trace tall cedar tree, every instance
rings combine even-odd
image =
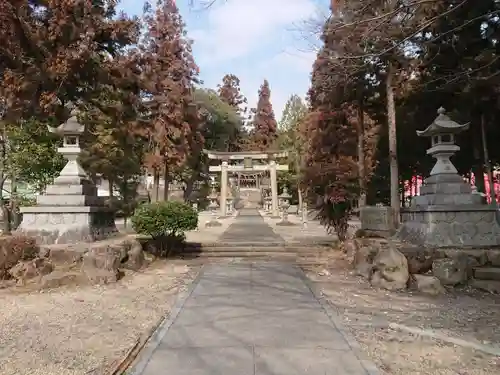
[[[198,124],[193,124],[193,105],[193,86],[197,81],[197,77],[199,70],[193,59],[191,48],[191,41],[186,38],[183,23],[177,7],[173,0],[157,1],[155,13],[146,12],[145,20],[148,27],[145,38],[142,42],[142,87],[145,93],[146,112],[150,120],[144,130],[151,146],[146,158],[147,166],[154,170],[155,182],[155,196],[157,200],[160,173],[165,179],[164,199],[168,199],[168,184],[172,171],[184,163],[192,148],[201,142],[201,135],[192,133],[198,131]]]
[[[222,84],[217,85],[217,92],[222,101],[226,103],[234,109],[238,115],[242,117],[241,126],[239,126],[234,128],[234,133],[229,141],[227,145],[226,151],[240,151],[247,140],[247,134],[242,127],[244,118],[247,112],[247,100],[241,92],[240,85],[240,80],[235,74],[226,74],[222,80]]]
[[[0,0],[0,97],[4,98],[8,117],[14,120],[25,117],[59,114],[65,116],[60,105],[68,101],[77,101],[91,97],[97,85],[104,82],[112,82],[109,69],[115,65],[114,58],[119,50],[137,41],[139,30],[137,21],[121,15],[116,17],[116,0],[91,1],[59,0],[37,1],[33,0],[23,1]]]
[[[232,74],[226,74],[222,80],[222,84],[217,85],[217,91],[220,98],[226,103],[233,107],[238,113],[243,115],[246,111],[246,107],[242,107],[247,104],[247,100],[241,92],[240,85],[240,79],[236,75]]]
[[[302,184],[309,200],[316,204],[319,211],[320,222],[329,229],[334,229],[340,240],[345,240],[347,232],[349,215],[353,208],[353,202],[359,197],[360,187],[358,176],[357,155],[357,134],[355,125],[349,119],[349,108],[342,104],[344,86],[340,85],[332,86],[330,82],[341,81],[331,76],[339,73],[332,70],[330,59],[332,52],[329,44],[327,23],[322,39],[325,44],[318,55],[313,67],[311,87],[308,94],[311,110],[304,122],[302,132],[305,144],[305,151],[302,175]]]
[[[271,94],[268,81],[265,79],[259,90],[259,97],[253,120],[253,128],[250,137],[248,147],[251,150],[256,150],[263,151],[268,150],[273,147],[274,143],[277,138],[277,124],[271,102],[270,98]]]

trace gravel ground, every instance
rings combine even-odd
[[[174,302],[176,294],[187,287],[188,282],[193,279],[197,271],[197,267],[188,267],[181,262],[169,263],[158,261],[142,272],[128,276],[118,283],[104,286],[84,287],[65,287],[49,291],[18,294],[4,290],[0,291],[1,308],[0,319],[0,375],[90,375],[105,374],[116,361],[120,361],[129,349],[135,344],[136,340],[158,323]]]
[[[346,327],[353,333],[365,352],[377,365],[383,374],[427,375],[479,375],[500,374],[500,358],[467,348],[450,344],[431,338],[417,336],[388,328],[389,323],[396,323],[407,326],[437,332],[449,336],[500,348],[500,296],[495,296],[471,290],[451,291],[446,295],[435,297],[426,296],[418,293],[403,292],[397,293],[371,288],[368,282],[349,273],[344,262],[338,261],[325,272],[322,268],[309,269],[307,273],[312,280],[319,283],[324,294],[338,310]]]

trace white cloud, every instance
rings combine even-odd
[[[301,50],[290,47],[286,47],[284,51],[276,55],[268,61],[267,60],[266,65],[271,65],[273,68],[286,66],[288,69],[292,69],[299,73],[311,73],[313,64],[316,58],[316,51],[312,50]]]
[[[202,29],[190,31],[190,37],[195,40],[195,47],[204,64],[215,63],[229,59],[242,57],[261,47],[262,43],[269,42],[271,38],[278,38],[294,24],[302,21],[314,15],[316,11],[316,6],[313,0],[233,0],[225,2],[221,2],[208,13],[208,26]]]

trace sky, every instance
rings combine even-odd
[[[189,0],[177,0],[177,5],[185,23],[188,37],[193,40],[193,55],[200,69],[200,77],[204,82],[203,86],[215,89],[225,74],[234,74],[240,78],[242,94],[247,97],[250,109],[256,106],[258,90],[264,79],[268,79],[271,89],[271,99],[276,117],[279,121],[286,101],[293,93],[305,98],[310,82],[310,74],[319,42],[311,31],[327,13],[329,0],[218,0],[210,9],[204,9],[199,6],[189,7]],[[142,15],[143,4],[142,0],[121,0],[119,7],[129,15]]]

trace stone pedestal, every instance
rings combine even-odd
[[[114,211],[105,205],[104,198],[97,195],[97,188],[92,182],[88,180],[86,174],[76,159],[80,153],[79,142],[79,137],[85,128],[77,122],[76,113],[72,111],[72,116],[68,121],[57,128],[49,128],[50,131],[63,135],[63,146],[57,150],[67,159],[67,163],[52,185],[48,186],[45,194],[37,197],[37,205],[32,207],[21,207],[19,211],[23,214],[23,219],[16,232],[32,236],[41,244],[61,244],[83,242],[90,242],[103,239],[118,233],[114,220]]]

